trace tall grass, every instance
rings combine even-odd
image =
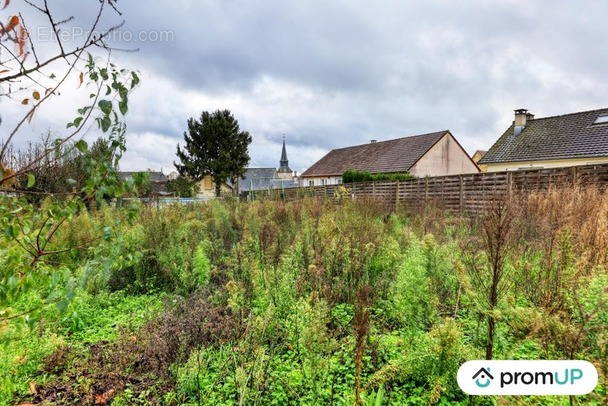
[[[485,357],[490,347],[493,359],[580,358],[596,363],[603,385],[579,401],[600,403],[606,400],[608,316],[607,244],[608,240],[608,194],[600,189],[576,187],[538,192],[508,201],[509,209],[473,219],[453,217],[433,207],[412,218],[405,209],[391,210],[375,200],[322,200],[309,198],[294,202],[259,201],[248,203],[233,201],[142,209],[136,225],[124,225],[117,243],[103,248],[106,277],[92,278],[88,290],[93,297],[117,290],[128,297],[150,297],[164,291],[165,311],[161,316],[147,321],[140,330],[115,338],[106,355],[122,368],[121,379],[145,384],[119,385],[106,377],[118,371],[100,363],[91,378],[106,382],[118,404],[164,402],[168,404],[362,404],[380,398],[387,404],[467,404],[468,398],[456,387],[456,371],[463,361]],[[87,239],[84,225],[95,226],[99,214],[84,214],[74,222],[75,233],[61,238]],[[44,381],[47,389],[86,366],[66,363],[61,373]],[[66,403],[77,398],[94,398],[94,386],[66,393]],[[489,290],[498,270],[497,293]],[[499,230],[507,221],[511,228],[508,235]],[[535,404],[539,399],[523,398],[523,404]],[[86,344],[70,351],[85,351]]]

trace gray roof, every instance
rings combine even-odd
[[[371,143],[332,150],[312,166],[302,173],[301,177],[334,176],[340,176],[347,170],[360,170],[372,173],[389,173],[406,172],[444,136],[449,133],[449,129],[437,132],[385,141]]]
[[[480,161],[479,164],[485,164],[503,162],[530,161],[557,159],[601,157],[608,156],[608,124],[593,124],[599,115],[608,114],[608,108],[544,118],[536,118],[527,121],[526,126],[520,134],[514,136],[514,123],[510,126]]]
[[[149,173],[149,177],[152,188],[152,192],[157,195],[166,195],[170,194],[167,189],[167,182],[168,178],[162,172],[146,171],[139,171],[137,172],[118,172],[119,177],[123,182],[127,178],[135,174],[145,172]]]
[[[266,190],[273,187],[271,180],[275,179],[277,178],[276,169],[274,168],[247,168],[244,175],[244,179],[239,179],[239,193],[243,191],[256,190]]]
[[[292,179],[280,179],[279,178],[271,180],[270,184],[270,188],[273,189],[284,189],[298,187],[298,186],[297,182]]]
[[[120,179],[124,180],[128,177],[138,173],[145,172],[149,173],[149,178],[151,182],[165,182],[168,180],[165,174],[161,172],[149,171],[136,171],[134,172],[118,172]]]

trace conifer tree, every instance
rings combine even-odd
[[[184,133],[185,144],[184,149],[177,145],[177,155],[181,163],[173,163],[180,175],[199,181],[207,175],[211,176],[215,185],[215,195],[220,196],[221,185],[228,180],[235,182],[238,176],[242,177],[250,161],[248,147],[252,140],[250,133],[240,130],[238,122],[229,110],[218,110],[212,113],[205,111],[201,113],[200,121],[193,118],[188,119],[188,131]]]

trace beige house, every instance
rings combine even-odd
[[[201,198],[208,199],[215,197],[215,183],[211,175],[206,175],[200,182],[199,187],[199,191],[196,198]],[[221,192],[220,190],[221,195],[232,194],[233,190],[232,186],[225,182],[221,186]]]
[[[479,161],[486,155],[487,151],[483,150],[478,150],[473,154],[472,158],[473,162],[475,162],[478,166],[481,172],[487,172],[487,166],[485,165],[479,165]]]
[[[479,162],[480,166],[487,166],[487,172],[519,170],[534,168],[550,168],[594,164],[608,163],[608,108],[544,118],[535,118],[533,114],[524,109],[515,110],[515,118],[512,124]]]
[[[417,177],[452,175],[480,172],[476,165],[449,131],[449,130],[438,132],[384,141],[337,149],[331,151],[308,169],[302,173],[300,180],[300,186],[311,186],[337,184],[342,183],[342,174],[348,169],[366,171],[373,173],[399,173],[408,172]]]

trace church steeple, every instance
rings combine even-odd
[[[280,161],[280,166],[277,172],[278,172],[278,176],[282,178],[291,178],[293,173],[291,169],[289,167],[289,162],[287,157],[285,139],[285,135],[283,135],[283,140],[282,151]]]

